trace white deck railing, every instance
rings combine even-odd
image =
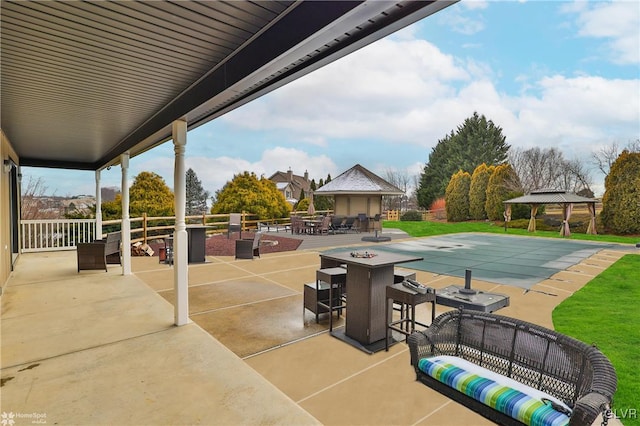
[[[121,220],[109,220],[103,221],[103,235],[96,239],[96,219],[37,219],[35,220],[21,220],[21,252],[31,252],[69,250],[74,250],[77,243],[90,242],[104,237],[106,233],[120,230]],[[148,217],[144,215],[140,217],[130,218],[131,228],[131,242],[146,242],[151,239],[164,237],[172,233],[175,225],[175,217]],[[209,233],[225,233],[228,225],[228,214],[214,214],[209,215],[202,215],[186,216],[188,225],[200,225],[207,226]],[[260,222],[250,214],[242,212],[241,221],[243,229],[256,229]],[[287,223],[287,217],[270,221],[274,225]],[[317,213],[329,213],[332,211],[321,211]]]
[[[96,228],[96,223],[95,219],[54,219],[52,220],[21,220],[21,252],[34,252],[47,251],[70,250],[75,249],[77,243],[91,242],[95,240]]]

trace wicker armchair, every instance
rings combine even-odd
[[[82,270],[90,270],[103,269],[107,272],[107,264],[121,264],[120,246],[121,244],[121,232],[108,233],[106,240],[96,240],[90,243],[77,243],[77,263],[78,273]]]
[[[256,232],[253,239],[242,239],[236,240],[235,255],[235,259],[253,259],[255,256],[260,257],[260,241],[262,237],[262,232]]]
[[[455,310],[443,314],[436,318],[427,330],[415,332],[408,338],[412,364],[415,369],[418,380],[497,423],[507,425],[521,425],[522,423],[435,379],[422,371],[418,366],[420,359],[443,355],[458,357],[541,391],[565,403],[572,410],[568,425],[590,425],[611,403],[617,384],[616,373],[609,360],[598,349],[570,337],[534,324],[503,316],[475,311]]]

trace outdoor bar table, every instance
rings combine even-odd
[[[394,284],[394,264],[423,260],[420,256],[391,253],[380,251],[369,252],[373,257],[353,257],[352,253],[361,255],[365,252],[342,251],[320,254],[322,264],[347,264],[346,283],[347,294],[346,315],[346,323],[344,329],[336,329],[330,334],[368,353],[373,353],[385,348],[385,342],[387,322],[386,305],[386,286]]]

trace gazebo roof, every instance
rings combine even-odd
[[[590,198],[580,196],[573,193],[560,190],[546,189],[534,190],[529,194],[508,200],[502,202],[506,204],[557,204],[580,203],[595,203],[597,200]]]
[[[362,194],[381,195],[401,195],[405,192],[386,181],[357,163],[356,165],[341,174],[315,191],[316,195]]]

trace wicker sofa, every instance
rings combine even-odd
[[[453,310],[440,315],[427,330],[414,332],[408,339],[412,363],[419,381],[466,406],[498,424],[509,425],[536,424],[565,425],[589,425],[610,406],[617,383],[616,373],[609,360],[597,348],[538,325],[499,315],[465,310]]]

